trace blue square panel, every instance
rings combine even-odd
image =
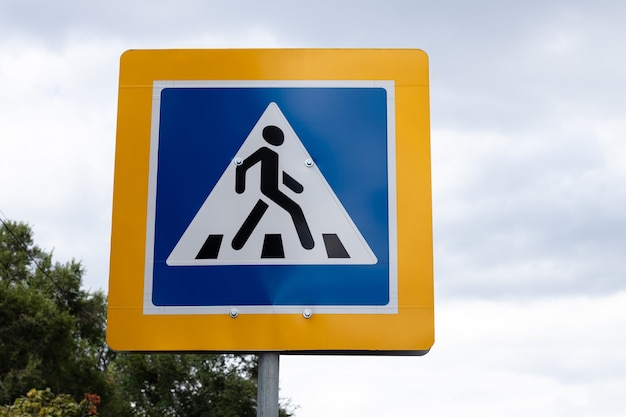
[[[145,280],[146,300],[160,312],[188,312],[209,313],[231,307],[257,312],[285,312],[308,306],[334,313],[368,312],[397,306],[395,222],[395,162],[393,85],[388,82],[280,82],[180,82],[155,82],[154,91]]]

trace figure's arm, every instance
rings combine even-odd
[[[245,182],[246,174],[247,170],[249,167],[244,166],[245,162],[244,160],[244,164],[236,166],[235,181],[235,189],[236,193],[240,194],[244,192],[245,190]]]
[[[283,171],[283,184],[296,193],[302,193],[304,188],[303,187],[297,180],[290,176],[287,172]]]
[[[235,189],[236,193],[240,194],[245,191],[245,183],[247,170],[261,160],[261,150],[265,148],[261,148],[243,160],[242,164],[236,167],[235,178]]]

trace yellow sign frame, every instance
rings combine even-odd
[[[434,342],[434,321],[432,211],[430,153],[428,57],[422,50],[412,49],[224,49],[220,50],[130,50],[121,56],[113,209],[108,310],[107,343],[116,351],[195,351],[250,352],[261,351],[383,354],[425,354]],[[398,314],[318,314],[306,319],[302,314],[241,314],[235,318],[225,315],[180,314],[174,315],[144,315],[144,279],[149,167],[153,84],[154,80],[393,80],[395,85],[397,233],[398,245]]]

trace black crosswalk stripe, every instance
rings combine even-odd
[[[337,234],[322,234],[327,254],[329,258],[351,258],[342,243]]]
[[[202,247],[198,253],[195,259],[217,259],[218,257],[219,251],[223,237],[223,234],[217,235],[209,235]]]
[[[285,258],[281,234],[267,234],[264,236],[264,240],[261,254],[261,258]]]

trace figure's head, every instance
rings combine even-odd
[[[265,127],[262,132],[263,138],[270,144],[276,146],[281,146],[284,142],[284,133],[280,128],[276,126],[271,125]]]

